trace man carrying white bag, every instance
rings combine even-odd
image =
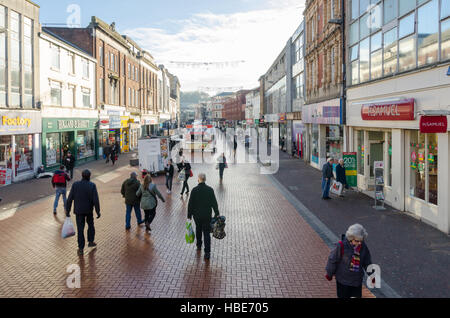
[[[63,225],[62,229],[62,233],[61,235],[63,239],[69,238],[70,237],[75,236],[75,229],[72,221],[70,217],[67,217]]]

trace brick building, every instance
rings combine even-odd
[[[306,102],[302,113],[303,121],[307,128],[310,156],[309,160],[314,167],[321,168],[328,157],[342,158],[344,143],[344,129],[342,124],[341,91],[343,89],[342,70],[343,61],[342,56],[342,34],[340,26],[334,22],[342,17],[341,10],[341,1],[335,0],[307,0],[304,13],[306,36],[305,64],[306,68]]]
[[[223,115],[224,119],[235,124],[245,121],[246,96],[250,91],[248,90],[242,90],[237,92],[228,99],[224,101],[223,106],[224,104]]]

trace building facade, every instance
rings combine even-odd
[[[450,233],[450,170],[449,166],[450,148],[449,126],[442,131],[443,121],[450,119],[450,77],[448,71],[450,64],[450,3],[444,0],[416,1],[392,1],[381,1],[371,8],[367,7],[367,1],[352,1],[347,10],[346,28],[348,32],[347,77],[347,122],[349,133],[348,151],[357,152],[358,170],[358,189],[374,197],[375,182],[374,169],[376,162],[382,162],[384,167],[384,194],[386,203],[401,211],[405,211],[446,233]]]
[[[0,114],[1,118],[0,125],[0,185],[5,185],[34,177],[36,171],[41,163],[41,141],[42,125],[40,109],[40,95],[39,64],[40,60],[39,39],[40,26],[39,21],[39,7],[31,1],[7,0],[9,1],[0,0]]]
[[[332,21],[342,18],[341,1],[319,0],[307,0],[304,14],[306,37],[305,63],[306,73],[306,84],[305,105],[302,112],[302,121],[306,126],[308,137],[309,161],[312,166],[321,169],[328,157],[342,158],[345,145],[345,133],[343,115],[343,74],[342,44],[343,38],[341,28]]]
[[[159,128],[158,105],[157,100],[158,96],[157,87],[158,73],[159,69],[155,63],[153,56],[149,53],[145,51],[141,51],[139,58],[140,62],[140,67],[142,75],[141,78],[142,102],[141,113],[141,122],[142,136],[149,136],[156,133]]]
[[[40,64],[40,87],[42,122],[42,163],[46,170],[57,170],[69,151],[76,158],[76,165],[98,159],[98,112],[96,102],[96,79],[95,75],[97,61],[87,53],[44,28],[39,36],[41,57]]]

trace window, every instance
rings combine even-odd
[[[82,88],[83,106],[83,107],[87,107],[90,108],[91,106],[91,94],[90,89],[86,88]]]
[[[384,39],[383,43],[384,43],[383,59],[384,65],[384,76],[389,75],[397,72],[397,28],[393,28],[393,29],[383,34]]]
[[[68,106],[75,107],[76,104],[75,99],[76,93],[75,95],[76,89],[74,85],[68,85]]]
[[[441,60],[445,60],[450,59],[450,19],[448,19],[441,22]]]
[[[95,155],[95,131],[78,131],[77,134],[77,140],[76,138],[77,146],[77,159],[81,159],[90,157]]]
[[[100,46],[99,51],[99,56],[100,66],[103,67],[104,67],[104,50],[103,46]]]
[[[54,106],[62,106],[62,100],[61,83],[57,82],[52,82],[50,83],[51,89],[51,104]]]
[[[371,80],[376,79],[381,77],[382,75],[382,63],[381,36],[381,32],[379,32],[371,36],[371,59],[370,57],[371,63],[370,61],[371,67]]]
[[[6,98],[7,96],[7,92],[6,71],[6,34],[4,33],[0,33],[0,106],[6,106],[7,104]]]
[[[382,12],[381,3],[380,5],[372,6],[372,8],[370,11],[370,28],[372,32],[377,30],[382,27]]]
[[[16,166],[15,177],[22,173],[30,171],[33,171],[34,167],[33,152],[33,135],[15,135],[15,150]]]
[[[386,24],[397,18],[398,14],[398,8],[397,3],[398,5],[398,0],[384,0],[384,24]]]
[[[60,50],[58,46],[54,45],[53,44],[51,48],[52,52],[52,68],[56,70],[59,70],[60,68]]]
[[[437,134],[422,134],[417,131],[410,131],[410,172],[410,195],[417,198],[436,205],[438,204],[438,186],[437,182],[438,166]]]
[[[370,49],[369,51],[370,38],[367,38],[367,39],[361,42],[360,43],[360,82],[364,82],[370,80],[369,65]]]
[[[446,18],[450,16],[450,1],[446,0],[441,0],[441,11],[440,18],[442,19]]]
[[[20,15],[12,10],[11,13],[10,40],[11,51],[10,58],[11,56],[11,61],[10,65],[11,69],[11,106],[19,107],[21,103],[21,62],[22,64],[21,55],[21,40]]]
[[[56,165],[61,162],[60,142],[59,133],[50,133],[52,134],[47,133],[46,136],[46,148],[45,146],[46,154],[46,166],[49,167],[55,165]]]
[[[353,20],[358,18],[359,16],[359,0],[351,0],[351,19]]]
[[[416,4],[416,1],[414,0],[399,0],[399,12],[400,16],[402,16],[415,8]]]
[[[117,96],[118,94],[117,86],[117,82],[113,80],[113,81],[110,82],[110,103],[114,105],[117,104],[118,104]]]
[[[28,18],[24,17],[24,53],[23,62],[24,84],[23,90],[24,88],[23,106],[29,108],[33,107],[33,85],[34,87],[33,71],[33,21]]]
[[[69,64],[69,68],[70,72],[69,73],[73,75],[74,75],[76,71],[75,64],[75,54],[73,53],[69,53],[69,62],[68,60]]]
[[[357,21],[350,26],[350,44],[353,44],[358,42],[359,38],[359,24]]]
[[[128,88],[128,95],[129,99],[128,106],[132,106],[132,93],[131,88]]]
[[[100,78],[102,79],[99,79],[99,95],[100,101],[102,104],[105,100],[105,98],[104,89],[105,89],[104,84],[105,83],[104,79]]]
[[[416,64],[416,52],[415,41],[415,37],[414,35],[399,41],[399,70],[400,72],[408,70],[415,68]]]
[[[0,28],[5,28],[6,26],[6,9],[5,7],[0,5]]]
[[[132,64],[128,63],[128,78],[131,79],[131,65]]]
[[[334,84],[335,82],[335,51],[334,46],[331,50],[331,79],[331,83]]]
[[[83,77],[87,79],[89,78],[89,61],[87,59],[83,59]]]
[[[334,0],[331,0],[330,3],[330,19],[334,19]]]
[[[366,37],[370,34],[370,14],[366,14],[360,18],[360,39],[362,39]]]
[[[438,0],[432,0],[418,9],[418,40],[417,44],[418,48],[418,66],[435,63],[438,59],[439,32],[438,9]]]
[[[412,33],[414,33],[415,23],[414,19],[416,14],[412,13],[411,14],[403,18],[399,21],[399,37],[400,39]]]

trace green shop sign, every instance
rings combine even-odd
[[[43,118],[43,130],[49,132],[65,131],[80,130],[93,130],[97,128],[98,123],[98,119],[81,119],[59,118],[53,119]]]
[[[346,168],[346,177],[348,185],[348,186],[353,187],[357,187],[357,153],[344,153],[343,155],[345,170]]]

